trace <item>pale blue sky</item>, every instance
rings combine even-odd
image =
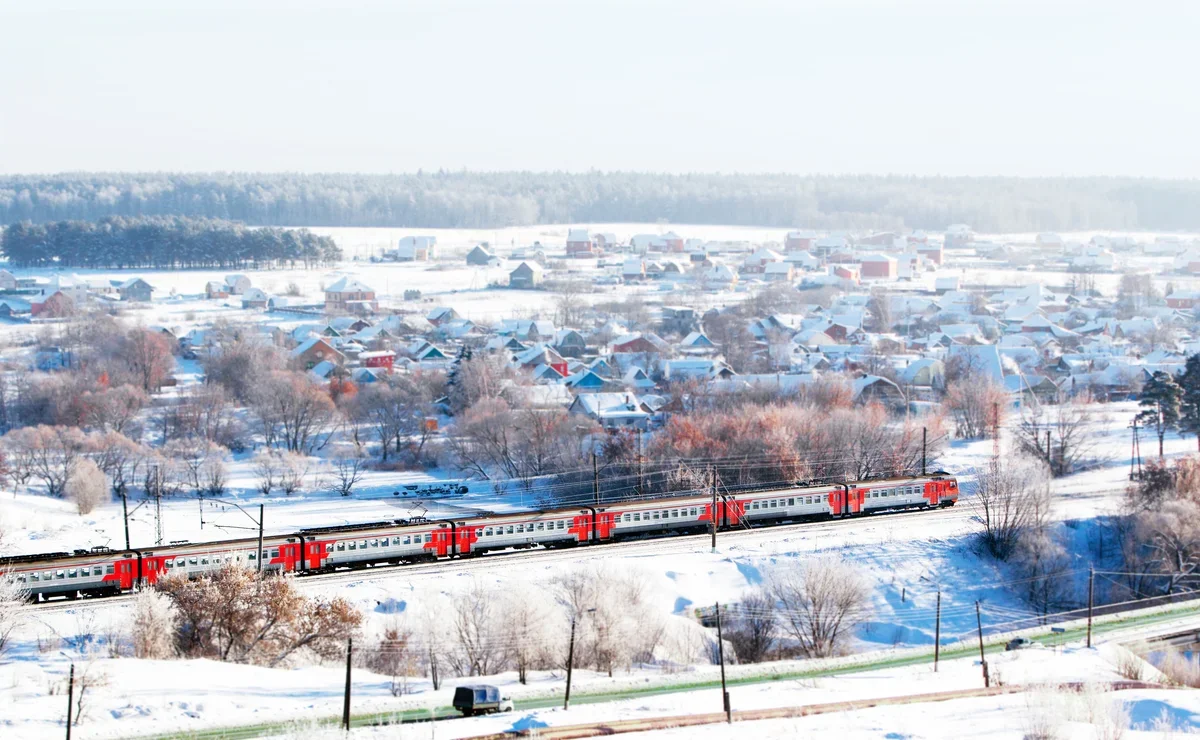
[[[628,2],[432,0],[343,2],[0,0],[0,173],[105,170],[411,171],[420,168],[826,172],[948,174],[1200,176],[1198,73],[1200,69],[1200,2],[1065,0],[985,2],[971,0],[735,2],[632,0]]]

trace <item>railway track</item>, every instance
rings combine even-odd
[[[558,549],[538,547],[522,550],[504,550],[471,557],[412,564],[377,564],[355,569],[301,576],[299,582],[304,587],[319,587],[348,583],[372,583],[408,576],[434,574],[456,575],[512,565],[532,560],[541,563],[568,562],[612,556],[685,553],[705,547],[712,537],[709,533],[697,534],[676,534]],[[935,510],[913,510],[877,513],[866,516],[822,521],[810,521],[723,531],[718,534],[718,547],[770,535],[787,535],[792,533],[817,534],[857,527],[869,531],[881,526],[890,526],[918,516],[925,522],[936,516],[938,521],[968,521],[973,514],[966,506]],[[133,593],[118,596],[52,601],[29,605],[26,609],[39,614],[122,605],[134,599]]]

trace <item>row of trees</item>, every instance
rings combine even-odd
[[[683,174],[620,172],[418,172],[410,174],[84,173],[0,176],[0,222],[173,215],[238,220],[254,225],[297,226],[490,227],[537,223],[676,222],[823,228],[911,227],[935,230],[960,221],[985,231],[1017,232],[1042,230],[1125,229],[1200,229],[1200,186],[1196,182],[1116,178],[1065,178],[849,176],[767,174]]]
[[[200,217],[178,216],[107,216],[97,221],[55,221],[42,224],[25,221],[13,222],[0,237],[0,250],[12,265],[23,267],[176,269],[181,268],[222,268],[231,269],[305,266],[309,268],[338,261],[343,255],[331,237],[317,235],[305,229],[249,228],[240,223]]]

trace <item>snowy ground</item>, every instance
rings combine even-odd
[[[91,688],[83,720],[74,730],[78,738],[114,738],[244,724],[296,723],[289,737],[333,737],[335,733],[315,731],[312,721],[340,713],[343,672],[335,666],[282,671],[205,661],[159,662],[102,659],[76,667],[92,678],[103,676],[105,685]],[[821,717],[753,723],[768,737],[788,737],[799,731],[845,730],[849,737],[1017,737],[1029,727],[1030,715],[1049,709],[1061,720],[1083,719],[1080,714],[1109,715],[1114,703],[1126,707],[1129,716],[1121,718],[1128,729],[1150,730],[1165,712],[1175,729],[1200,731],[1200,695],[1185,691],[1139,690],[1108,694],[1088,690],[1083,697],[1056,695],[1049,689],[1034,689],[1031,696],[996,697],[890,707]],[[516,683],[514,673],[489,678],[517,701],[545,705],[543,709],[522,709],[510,714],[409,727],[355,730],[354,737],[467,737],[501,731],[720,711],[720,691],[709,689],[654,695],[634,695],[657,674],[641,671],[612,678],[579,670],[574,679],[577,700],[567,712],[561,708],[562,672],[535,673],[526,687]],[[928,664],[832,677],[777,681],[730,686],[731,704],[738,711],[874,699],[976,688],[983,685],[977,658],[943,660],[936,674]],[[42,738],[61,732],[63,666],[16,661],[0,667],[0,684],[11,701],[0,703],[0,723],[6,738]],[[1104,682],[1118,680],[1115,645],[1092,648],[1073,647],[990,654],[989,664],[994,680],[1004,685],[1053,686],[1068,682]],[[352,686],[354,714],[401,712],[448,705],[456,681],[434,693],[424,681],[413,681],[410,695],[393,697],[386,678],[358,669]],[[728,728],[714,726],[695,735],[672,732],[650,733],[655,737],[729,737]],[[617,695],[610,701],[584,703],[577,698],[607,692]],[[697,678],[716,678],[714,666],[697,673]],[[976,711],[984,713],[972,724],[963,723]]]

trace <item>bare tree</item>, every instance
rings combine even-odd
[[[286,453],[279,459],[278,478],[278,484],[285,494],[289,495],[302,489],[304,485],[310,469],[309,459],[304,455],[297,453]]]
[[[275,452],[269,449],[262,449],[254,456],[253,467],[257,478],[258,490],[266,496],[276,485],[282,460]]]
[[[1097,451],[1097,428],[1103,419],[1098,405],[1090,402],[1090,398],[1083,396],[1071,402],[1049,406],[1041,405],[1023,409],[1020,423],[1017,429],[1017,438],[1022,450],[1028,455],[1045,461],[1052,475],[1056,477],[1071,474],[1095,458]]]
[[[76,462],[71,471],[64,486],[64,492],[67,498],[74,502],[80,515],[90,514],[96,506],[108,500],[109,494],[108,482],[99,467],[89,459],[85,458]]]
[[[19,460],[28,467],[32,477],[40,479],[46,486],[48,495],[61,496],[71,471],[86,448],[86,438],[81,430],[76,428],[40,426],[15,429],[4,436],[3,442],[12,459]]]
[[[751,591],[740,602],[729,609],[725,636],[735,650],[738,662],[743,663],[757,663],[767,659],[774,649],[777,641],[778,629],[777,615],[774,600],[766,591]]]
[[[452,629],[456,646],[450,661],[460,675],[481,676],[495,674],[506,662],[505,645],[501,635],[502,626],[505,619],[500,612],[498,595],[477,581],[455,599]]]
[[[945,406],[955,420],[958,437],[969,439],[975,439],[989,436],[1000,424],[1007,405],[1007,396],[1004,390],[981,373],[971,373],[963,377],[947,383]]]
[[[398,455],[406,438],[419,433],[423,426],[424,419],[428,413],[428,400],[418,385],[404,378],[396,378],[390,381],[373,383],[356,395],[351,405],[354,418],[370,425],[381,444],[381,459],[386,462],[390,449],[394,448]]]
[[[1177,499],[1165,503],[1160,509],[1143,512],[1137,517],[1134,530],[1135,541],[1140,545],[1137,549],[1137,556],[1143,563],[1146,571],[1165,576],[1154,580],[1164,593],[1172,593],[1185,584],[1191,585],[1195,583],[1200,569],[1200,506],[1193,500]]]
[[[1050,512],[1050,504],[1047,469],[1043,462],[1022,455],[995,461],[978,476],[976,492],[971,499],[975,519],[980,525],[983,545],[992,556],[1000,560],[1007,560],[1013,553],[1023,532],[1040,530],[1047,522]]]
[[[277,371],[266,379],[252,396],[251,405],[268,445],[282,444],[287,450],[309,454],[324,443],[324,436],[329,430],[335,416],[335,407],[329,395],[302,373]]]
[[[28,592],[15,576],[5,573],[0,573],[0,655],[2,655],[8,646],[14,631],[25,621],[25,608],[29,597]]]
[[[174,367],[171,344],[164,333],[142,328],[134,328],[126,335],[119,351],[119,356],[124,360],[140,387],[147,393],[159,391]]]
[[[867,618],[869,606],[869,590],[852,563],[828,558],[809,560],[806,564],[792,563],[778,568],[770,577],[768,591],[779,605],[782,627],[797,643],[802,653],[809,657],[829,657],[839,653],[855,626]]]
[[[363,458],[353,455],[338,456],[331,461],[327,489],[342,496],[350,496],[361,481],[367,469],[366,462]]]
[[[175,652],[174,639],[176,628],[176,617],[174,605],[171,599],[159,590],[147,589],[139,593],[135,601],[132,628],[132,637],[134,656],[143,659],[165,659],[173,656]]]
[[[258,574],[235,563],[230,564],[200,579],[189,579],[186,574],[174,573],[158,581],[158,588],[171,599],[177,614],[176,645],[184,655],[271,666],[279,665],[301,650],[320,658],[328,658],[341,653],[347,640],[360,626],[363,614],[344,599],[309,598],[299,593],[288,578]]]

